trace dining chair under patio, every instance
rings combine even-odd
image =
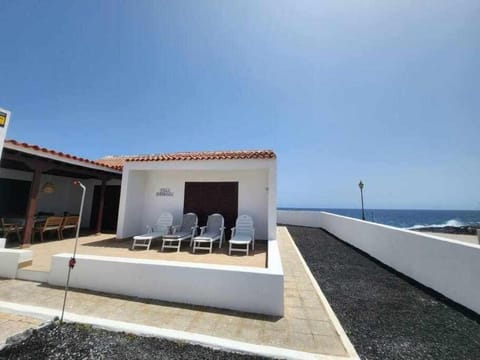
[[[147,226],[147,233],[140,235],[134,236],[132,246],[132,250],[136,247],[144,247],[149,251],[151,244],[152,240],[156,239],[161,238],[165,235],[170,233],[171,228],[173,221],[173,217],[171,213],[167,212],[164,212],[160,214],[156,224],[153,227]]]
[[[192,244],[192,239],[195,237],[198,225],[198,218],[196,214],[192,213],[188,213],[183,215],[182,221],[181,225],[172,226],[171,234],[167,234],[162,237],[162,245],[161,252],[166,248],[171,248],[176,249],[179,253],[182,241],[190,240],[190,247]]]
[[[65,216],[60,230],[60,233],[62,237],[63,240],[64,236],[64,231],[67,230],[73,230],[75,235],[79,222],[79,216]]]
[[[63,216],[50,216],[46,218],[45,222],[41,223],[36,222],[32,232],[32,242],[37,231],[40,235],[40,238],[43,243],[44,240],[44,233],[49,232],[57,232],[57,238],[58,240],[62,239],[61,232],[61,228],[63,221]]]
[[[212,249],[214,241],[219,241],[219,248],[221,248],[224,237],[224,219],[222,215],[218,214],[213,214],[207,217],[207,225],[200,228],[201,232],[199,236],[193,238],[193,254],[197,250],[209,250],[209,253],[212,253]],[[202,244],[206,245],[208,246],[202,246]]]
[[[231,239],[229,241],[229,254],[230,256],[232,251],[245,252],[248,256],[250,244],[252,246],[252,251],[254,251],[255,237],[254,223],[251,217],[247,215],[241,215],[237,218],[235,226],[231,229],[232,233]],[[244,246],[244,248],[240,248],[237,246]]]

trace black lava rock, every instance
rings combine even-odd
[[[401,359],[444,360],[459,359],[480,360],[480,316],[469,311],[389,268],[326,232],[320,229],[289,226],[289,230],[304,258],[357,351],[362,359],[374,360]]]
[[[31,333],[29,337],[17,343],[9,345],[0,352],[0,359],[29,359],[33,360],[46,359],[116,359],[120,360],[135,359],[225,359],[241,360],[246,359],[262,359],[264,358],[242,354],[226,352],[183,342],[176,342],[158,338],[138,336],[133,334],[113,332],[81,324],[67,323],[61,325],[57,323],[56,325],[43,328]]]

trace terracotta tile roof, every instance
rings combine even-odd
[[[125,162],[144,161],[181,161],[204,160],[229,160],[252,159],[273,159],[277,157],[272,150],[248,150],[246,151],[216,151],[194,152],[184,152],[160,154],[141,155],[123,156],[110,156],[97,160],[97,162],[110,166],[123,167]]]
[[[97,160],[95,161],[106,166],[121,170],[126,160],[127,156],[109,156]]]
[[[226,160],[249,159],[273,159],[277,157],[272,150],[257,150],[235,151],[215,151],[193,152],[186,152],[159,154],[141,155],[113,156],[108,156],[94,161],[57,151],[35,145],[17,141],[12,139],[8,139],[4,141],[7,148],[9,144],[37,152],[45,153],[45,155],[51,155],[76,161],[104,167],[115,170],[122,170],[123,166],[126,161],[174,161],[209,160]]]
[[[111,165],[100,162],[94,161],[80,157],[46,148],[38,146],[39,145],[29,144],[24,142],[20,142],[12,139],[6,139],[5,142],[6,147],[8,148],[8,145],[12,145],[16,146],[37,152],[45,153],[45,155],[52,155],[58,157],[77,161],[110,169],[117,170],[121,170],[122,167],[111,166]]]

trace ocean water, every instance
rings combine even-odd
[[[366,209],[365,214],[366,220],[397,227],[411,229],[425,227],[434,227],[455,226],[455,227],[476,225],[480,227],[480,210],[399,210],[377,209]],[[324,211],[350,217],[361,219],[361,209],[321,209],[323,208],[312,209],[280,208],[282,209],[299,210]]]

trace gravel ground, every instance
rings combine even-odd
[[[367,255],[353,248],[324,231],[319,229],[289,226],[288,229],[333,309],[361,358],[370,360],[401,359],[465,359],[480,360],[480,316],[452,303],[439,295],[375,261]]]
[[[112,332],[84,325],[70,323],[61,325],[57,323],[35,331],[26,339],[18,343],[13,344],[0,351],[0,359],[36,359],[125,359],[231,359],[235,360],[246,359],[264,359],[259,357],[226,352],[180,342],[175,342],[157,338],[137,336],[131,334]]]

